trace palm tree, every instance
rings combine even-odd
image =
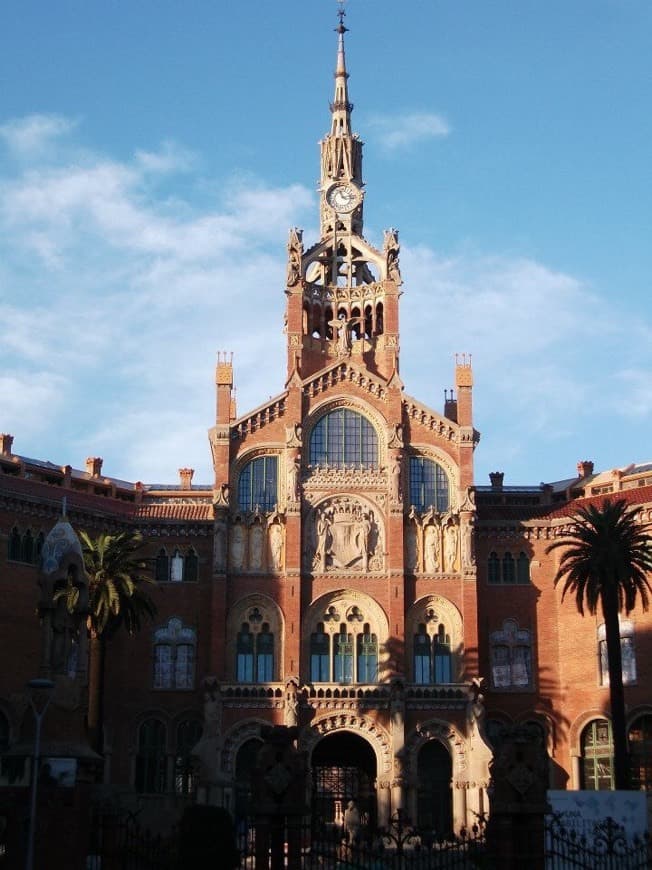
[[[86,531],[80,534],[85,568],[89,582],[89,609],[88,626],[90,634],[88,728],[91,745],[99,755],[103,753],[104,695],[104,681],[107,643],[122,626],[132,635],[139,631],[145,618],[153,619],[157,608],[143,585],[155,582],[148,573],[148,564],[141,554],[143,539],[139,532],[127,531],[110,534],[103,533],[93,540]]]
[[[619,617],[621,609],[629,614],[639,597],[644,611],[648,609],[650,585],[645,573],[652,570],[652,553],[646,528],[639,521],[640,508],[629,508],[624,500],[613,501],[607,499],[599,506],[580,507],[572,518],[573,526],[565,536],[548,547],[547,552],[560,548],[564,549],[555,578],[555,585],[563,581],[562,601],[567,592],[574,594],[578,612],[583,615],[585,602],[589,614],[594,615],[600,603],[605,624],[611,712],[614,746],[614,778],[616,790],[629,788],[628,756]]]

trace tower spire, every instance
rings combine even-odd
[[[344,26],[345,9],[341,6],[338,12],[339,24],[335,29],[338,34],[338,40],[335,76],[335,87],[334,100],[330,107],[332,116],[331,134],[335,136],[351,135],[350,115],[353,107],[348,98],[348,74],[346,68],[344,41],[344,34],[349,29]]]

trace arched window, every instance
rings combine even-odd
[[[622,620],[619,616],[620,632],[622,675],[624,685],[630,685],[635,684],[637,679],[636,660],[634,640],[634,624],[629,620]],[[598,628],[598,639],[601,685],[609,686],[609,677],[608,660],[605,625],[601,624]]]
[[[614,786],[613,765],[613,744],[611,724],[608,720],[598,719],[589,723],[582,732],[581,741],[582,769],[582,788],[588,790],[612,790]]]
[[[256,682],[260,683],[272,681],[274,670],[274,638],[269,629],[269,625],[265,622],[256,638],[256,671],[257,677]]]
[[[632,787],[638,790],[652,792],[652,715],[646,714],[637,718],[629,729],[628,736],[629,740]]]
[[[522,550],[519,554],[517,562],[517,583],[523,585],[529,584],[530,580],[530,562],[526,554]]]
[[[160,583],[168,582],[169,576],[169,560],[166,552],[163,548],[159,550],[156,558],[155,573],[156,581]]]
[[[241,630],[238,634],[236,642],[236,679],[240,682],[253,682],[254,646],[254,639],[249,629],[249,623],[243,623]]]
[[[311,682],[330,682],[330,640],[329,635],[325,633],[323,623],[319,623],[316,632],[312,633],[310,647],[310,658]]]
[[[138,734],[138,746],[135,770],[135,787],[138,792],[158,794],[165,792],[167,787],[166,778],[166,729],[164,723],[157,719],[151,718],[146,720],[141,724]]]
[[[430,684],[431,680],[431,640],[426,629],[425,624],[420,624],[418,632],[414,637],[414,682],[421,684]]]
[[[500,562],[496,553],[497,552],[491,552],[488,559],[488,582],[491,584],[500,584],[501,580]]]
[[[242,623],[241,629],[236,638],[236,678],[238,682],[261,683],[274,681],[275,671],[274,653],[275,647],[275,639],[268,622],[262,622],[262,616],[258,608],[253,608],[249,615],[248,621]]]
[[[184,578],[184,558],[178,549],[175,549],[170,560],[170,575],[168,579],[172,582],[182,582]]]
[[[173,617],[168,622],[166,626],[154,631],[154,688],[169,690],[188,690],[194,688],[195,663],[196,655],[196,633],[194,629],[183,626],[181,620]]]
[[[191,795],[196,791],[196,780],[195,769],[191,754],[193,749],[200,739],[202,731],[201,723],[193,718],[180,722],[177,728],[177,734],[174,767],[174,789],[176,794]]]
[[[347,626],[343,623],[340,627],[340,632],[334,636],[333,641],[334,663],[334,681],[344,684],[348,684],[353,682],[353,638],[352,634],[347,633]]]
[[[421,511],[431,507],[440,513],[448,510],[450,504],[449,483],[448,476],[442,467],[435,461],[421,456],[412,456],[410,460],[410,505]]]
[[[531,686],[532,675],[531,660],[531,636],[529,630],[519,629],[516,620],[506,619],[501,630],[492,632],[490,636],[493,687],[500,690],[508,689],[522,691],[529,690]]]
[[[434,679],[435,683],[448,683],[452,682],[451,654],[450,640],[450,636],[446,633],[444,624],[439,623],[438,630],[433,640],[434,674]]]
[[[23,536],[21,551],[21,561],[30,564],[34,563],[34,555],[35,551],[34,540],[31,530],[29,528]]]
[[[278,460],[276,456],[263,456],[250,461],[241,470],[238,482],[238,501],[241,511],[253,511],[257,506],[260,510],[267,511],[274,510],[278,502]]]
[[[9,537],[8,548],[8,560],[21,561],[21,536],[17,527],[14,527]]]
[[[516,579],[515,572],[515,565],[512,553],[506,552],[503,557],[502,565],[503,573],[503,583],[509,585],[513,585]]]
[[[184,580],[187,582],[196,582],[198,579],[198,557],[194,549],[190,548],[185,556],[184,575]]]
[[[338,409],[327,414],[318,421],[310,434],[309,461],[311,465],[340,468],[365,466],[369,468],[378,466],[378,440],[376,432],[370,421],[360,413],[349,409]]]
[[[378,676],[378,642],[376,634],[371,633],[369,623],[364,625],[363,633],[357,636],[357,681],[361,683],[373,683],[377,682]]]

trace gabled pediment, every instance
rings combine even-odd
[[[404,396],[402,402],[403,408],[406,416],[410,419],[420,424],[444,438],[451,441],[458,441],[460,437],[460,431],[462,428],[460,425],[435,411],[410,396]]]
[[[388,382],[382,377],[370,374],[368,370],[348,360],[339,360],[331,365],[326,367],[303,381],[303,391],[305,396],[312,397],[333,389],[340,390],[343,384],[352,384],[367,392],[371,395],[384,401],[388,401],[389,387]]]

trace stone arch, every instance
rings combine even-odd
[[[349,731],[368,740],[376,755],[377,775],[379,784],[392,778],[393,762],[391,738],[385,728],[369,717],[346,711],[334,712],[320,717],[308,728],[303,729],[299,739],[299,748],[303,751],[307,752],[310,765],[315,746],[324,736],[342,731]]]
[[[406,641],[411,643],[418,630],[419,625],[425,625],[427,633],[433,638],[437,632],[440,625],[445,625],[450,636],[450,646],[452,659],[452,682],[458,682],[462,679],[464,650],[464,642],[463,621],[461,613],[453,603],[441,595],[431,594],[419,599],[411,605],[407,612],[406,625]],[[414,665],[410,647],[409,653],[406,648],[408,667],[408,673],[412,676]]]
[[[389,620],[384,610],[376,600],[364,592],[346,588],[327,593],[314,600],[308,608],[304,617],[302,632],[302,662],[310,663],[310,652],[311,636],[318,623],[324,623],[324,628],[327,633],[335,633],[343,622],[362,628],[364,624],[369,624],[371,632],[377,635],[379,652],[378,663],[378,683],[383,681],[389,658],[387,643],[389,639]],[[355,607],[362,616],[361,620],[354,611]],[[306,675],[306,682],[310,681],[310,673]]]
[[[260,740],[262,746],[261,728],[269,726],[269,722],[263,719],[247,719],[235,724],[225,735],[221,757],[222,769],[225,776],[232,780],[235,776],[235,767],[238,751],[245,743],[252,739]]]
[[[247,621],[251,612],[257,611],[260,616],[260,624],[268,624],[270,632],[274,635],[274,680],[279,679],[279,674],[284,673],[283,655],[284,651],[284,615],[279,605],[269,596],[259,593],[254,593],[237,600],[231,607],[227,615],[227,647],[229,657],[227,663],[228,672],[235,678],[236,670],[236,638],[243,622]]]
[[[428,720],[412,732],[406,741],[405,751],[406,777],[411,786],[417,787],[417,764],[419,751],[424,745],[432,740],[438,740],[447,750],[451,756],[452,764],[453,788],[464,788],[468,786],[469,776],[466,739],[456,727],[450,723],[439,719],[433,718]]]
[[[598,719],[602,719],[611,722],[611,717],[610,713],[602,708],[595,707],[585,711],[577,716],[570,726],[569,731],[569,751],[571,756],[581,757],[581,739],[582,733],[588,724],[592,721]]]

